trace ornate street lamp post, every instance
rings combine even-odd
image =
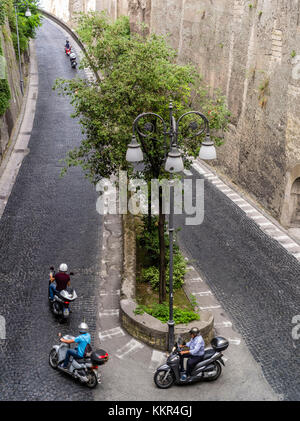
[[[210,137],[209,121],[206,116],[201,113],[196,111],[192,111],[184,114],[176,121],[173,115],[173,106],[170,102],[169,109],[169,131],[167,131],[167,124],[161,116],[151,112],[140,114],[135,120],[133,124],[133,135],[132,140],[128,147],[126,158],[128,162],[134,163],[143,161],[143,153],[147,153],[143,140],[148,136],[139,126],[140,120],[150,117],[152,121],[156,119],[162,123],[163,127],[163,132],[165,143],[165,169],[169,174],[181,173],[184,169],[184,163],[178,145],[179,126],[183,119],[188,116],[193,115],[197,116],[204,124],[204,128],[195,121],[191,123],[188,128],[194,132],[190,138],[194,138],[205,133],[206,137],[201,146],[199,156],[202,160],[210,160],[216,158],[216,150],[213,142]],[[169,295],[168,348],[170,352],[174,345],[174,331],[175,323],[173,319],[173,249],[174,227],[174,182],[171,175],[170,184],[170,204],[169,227]],[[152,123],[146,123],[144,127],[145,131],[153,131],[154,127]],[[137,142],[136,133],[138,134],[141,140],[142,146]],[[166,137],[169,136],[170,141],[167,147]]]

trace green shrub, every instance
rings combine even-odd
[[[151,307],[149,306],[139,305],[134,312],[136,314],[142,314],[145,312],[158,319],[164,323],[167,323],[169,319],[169,307],[167,303],[161,304],[155,304]],[[174,306],[173,316],[175,324],[186,324],[191,322],[195,320],[200,320],[200,315],[192,311],[180,309]]]
[[[184,283],[184,277],[187,271],[186,266],[186,262],[182,254],[178,251],[174,253],[173,260],[173,286],[174,290],[181,288]],[[141,277],[141,281],[150,283],[153,290],[159,290],[159,268],[155,266],[151,266],[142,270]],[[168,264],[166,274],[166,278],[167,290],[169,293],[169,264]]]

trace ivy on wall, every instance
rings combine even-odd
[[[0,117],[4,115],[6,111],[9,106],[11,97],[9,85],[7,80],[6,78],[4,79],[0,79]],[[1,45],[1,41],[0,44],[0,56],[4,55],[2,49]],[[0,20],[1,18],[1,13],[0,15]]]
[[[21,54],[27,51],[29,40],[35,37],[36,29],[41,25],[41,16],[37,8],[38,6],[38,0],[29,0],[26,2],[18,2],[18,16],[19,38]],[[13,0],[0,0],[0,28],[2,32],[5,40],[6,39],[4,25],[7,18],[11,32],[13,45],[17,56],[18,56],[18,44],[16,26],[16,18]],[[4,115],[9,106],[11,97],[9,85],[7,79],[0,79],[0,117]],[[31,17],[25,17],[25,13],[28,6],[31,12]],[[3,54],[0,42],[0,56]]]

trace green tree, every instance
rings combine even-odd
[[[126,161],[126,153],[132,130],[132,124],[138,114],[149,111],[160,114],[167,122],[169,117],[168,103],[172,101],[177,115],[190,110],[193,102],[204,101],[219,115],[212,118],[216,129],[225,128],[228,114],[222,99],[208,100],[204,90],[198,86],[199,79],[195,68],[190,65],[180,65],[176,63],[176,51],[170,47],[164,37],[153,34],[144,37],[135,33],[131,33],[128,18],[122,17],[112,23],[105,13],[94,12],[79,16],[77,31],[86,48],[86,56],[81,66],[90,68],[99,75],[95,83],[79,78],[68,80],[58,79],[54,87],[61,94],[69,96],[74,109],[73,117],[79,118],[85,137],[80,146],[71,151],[66,158],[66,167],[77,165],[81,165],[86,175],[94,184],[104,177],[109,177],[121,168],[131,174],[133,169]],[[152,179],[169,178],[170,174],[165,172],[164,167],[165,151],[162,127],[153,121],[153,132],[143,141],[144,157],[144,169],[136,174],[148,182]],[[164,231],[165,217],[160,209],[158,225],[160,242],[160,303],[164,302],[166,297],[166,277]],[[194,143],[185,142],[181,137],[179,146],[190,154],[197,154],[202,139],[198,139],[196,149]]]

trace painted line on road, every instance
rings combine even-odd
[[[111,339],[116,336],[125,336],[125,333],[121,327],[117,327],[115,328],[101,332],[99,332],[99,337],[100,341],[102,340]]]
[[[153,350],[151,358],[150,366],[149,364],[148,370],[152,372],[155,372],[157,368],[158,367],[164,363],[166,359],[167,358],[166,353],[160,351],[154,350]]]
[[[240,339],[236,338],[230,338],[228,339],[229,343],[236,345],[240,345],[241,341]]]
[[[120,296],[120,290],[114,290],[116,291],[106,292],[102,292],[98,295],[101,296]]]
[[[187,284],[188,283],[190,282],[191,283],[195,283],[202,282],[204,281],[200,278],[193,278],[189,279],[186,279]]]
[[[214,324],[215,327],[232,327],[232,323],[229,321],[222,321],[224,322],[219,322]]]
[[[295,248],[299,248],[299,245],[295,243],[291,243],[285,244],[287,243],[282,243],[282,246],[287,249]]]
[[[210,291],[205,291],[201,292],[193,292],[192,295],[206,296],[211,295],[212,295],[212,292]]]
[[[137,341],[133,339],[127,343],[127,344],[117,351],[115,355],[120,359],[123,359],[127,354],[131,354],[139,350],[144,348],[144,345]]]
[[[184,174],[187,176],[193,176],[193,173],[192,172],[188,170],[184,170]]]
[[[113,309],[111,310],[104,310],[103,312],[99,312],[100,317],[105,316],[118,316],[119,314],[119,309]]]
[[[202,310],[208,310],[221,308],[221,306],[219,305],[216,305],[214,306],[199,307],[201,306],[198,307]]]

